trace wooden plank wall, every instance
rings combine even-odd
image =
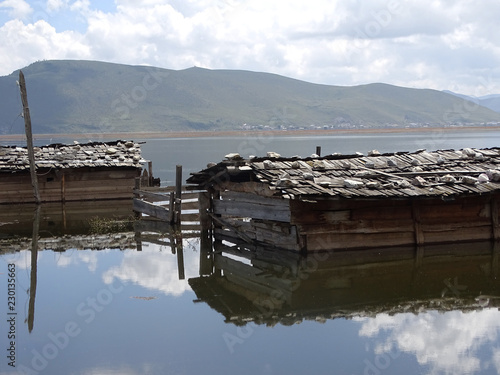
[[[335,200],[312,203],[291,200],[292,224],[297,225],[299,235],[304,237],[308,251],[327,250],[333,249],[337,250],[383,246],[395,246],[413,244],[427,244],[494,239],[498,239],[498,200],[495,196],[485,195],[458,198],[447,201],[438,199],[394,200]]]
[[[41,198],[42,202],[77,201],[132,198],[135,178],[141,171],[137,169],[117,169],[105,168],[101,169],[79,168],[81,169],[60,171],[50,170],[48,172],[38,171],[38,179]],[[34,202],[33,193],[29,172],[9,175],[4,174],[0,175],[0,204],[9,203],[29,203]]]
[[[216,238],[238,241],[244,240],[249,243],[258,243],[274,247],[283,248],[293,250],[299,250],[297,231],[296,227],[290,224],[291,215],[288,200],[277,198],[265,197],[245,192],[224,191],[220,193],[220,199],[213,199],[213,210],[215,225],[214,231]]]
[[[390,246],[418,245],[495,239],[500,241],[499,210],[499,194],[491,194],[451,197],[445,199],[420,197],[412,199],[352,199],[338,198],[313,201],[304,201],[270,196],[269,191],[262,195],[260,190],[252,194],[250,184],[240,183],[237,190],[222,190],[217,198],[213,199],[213,213],[217,222],[214,233],[221,238],[236,241],[255,243],[293,250],[319,251],[324,250],[338,250]]]

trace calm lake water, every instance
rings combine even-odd
[[[335,153],[350,154],[361,152],[365,154],[371,150],[376,149],[381,152],[414,151],[421,149],[433,150],[442,149],[472,147],[495,147],[500,146],[500,131],[482,131],[478,132],[462,131],[445,132],[441,131],[431,131],[412,133],[382,133],[346,134],[323,136],[275,136],[264,133],[242,137],[185,138],[169,139],[153,139],[138,140],[147,142],[142,147],[144,157],[153,161],[154,174],[162,179],[162,184],[174,185],[176,164],[182,164],[186,179],[190,172],[198,171],[206,167],[207,162],[218,162],[224,159],[224,155],[233,152],[239,152],[244,158],[251,155],[262,156],[268,151],[273,151],[289,157],[296,155],[306,157],[316,152],[316,146],[321,146],[323,155]]]
[[[138,239],[131,233],[92,237],[90,241],[105,243],[101,250],[78,250],[82,240],[75,235],[50,242],[50,232],[42,225],[40,246],[45,248],[34,259],[29,239],[2,246],[0,261],[0,345],[2,351],[0,374],[80,374],[85,375],[138,374],[500,374],[500,282],[498,278],[498,247],[488,243],[460,244],[426,248],[417,252],[412,248],[312,255],[305,259],[289,253],[278,257],[264,250],[235,255],[228,249],[222,253],[224,268],[220,272],[209,258],[199,238],[183,234],[182,245],[172,251],[169,236]],[[311,154],[321,145],[323,154],[365,152],[374,149],[384,152],[471,147],[491,147],[500,145],[500,132],[478,132],[446,132],[346,135],[322,137],[271,137],[267,136],[144,140],[143,156],[153,161],[153,170],[164,186],[172,183],[176,164],[183,164],[185,176],[204,167],[208,161],[218,162],[229,152],[259,155],[272,150],[286,156]],[[8,283],[10,276],[15,280],[15,307],[9,316]],[[9,320],[15,317],[15,339],[8,338],[12,330]],[[15,347],[9,360],[11,340]],[[4,233],[0,219],[0,239]],[[14,359],[16,367],[8,366]]]

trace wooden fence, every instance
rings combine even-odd
[[[157,220],[169,223],[170,224],[195,225],[199,226],[200,219],[199,208],[199,202],[198,200],[200,192],[187,190],[186,187],[182,187],[180,198],[176,197],[176,192],[172,191],[172,187],[156,188],[150,187],[139,189],[134,189],[133,210],[140,215],[146,215]]]
[[[167,187],[141,187],[142,178],[136,178],[135,183],[133,205],[133,209],[138,217],[145,215],[168,223],[172,225],[181,225],[184,221],[187,225],[200,224],[200,213],[198,199],[200,191],[188,190],[187,186],[182,186],[182,166],[177,165],[176,170],[176,185]]]

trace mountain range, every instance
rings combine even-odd
[[[378,83],[347,87],[315,84],[268,73],[233,70],[211,70],[194,67],[182,71],[143,66],[134,66],[83,60],[52,60],[36,62],[22,69],[25,76],[34,133],[67,134],[90,133],[152,132],[212,130],[329,128],[360,128],[438,126],[456,126],[500,123],[500,96],[481,98],[479,102],[474,98],[460,97],[453,93],[427,89],[413,89]],[[0,77],[0,134],[20,134],[24,132],[24,123],[21,117],[22,107],[17,82],[19,70],[9,75]]]
[[[451,94],[471,102],[475,103],[479,105],[494,110],[492,111],[500,112],[500,94],[495,94],[482,96],[478,97],[465,95],[452,92],[453,91],[445,90],[443,92]]]

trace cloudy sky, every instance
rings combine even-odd
[[[196,66],[214,69],[240,69],[275,73],[312,82],[339,85],[352,85],[376,82],[384,82],[407,87],[445,89],[476,96],[500,93],[500,34],[496,32],[500,15],[500,3],[496,0],[450,0],[436,1],[402,0],[245,0],[33,0],[0,0],[0,75],[6,75],[35,61],[46,59],[86,59],[129,64],[151,65],[171,69],[183,69]]]

